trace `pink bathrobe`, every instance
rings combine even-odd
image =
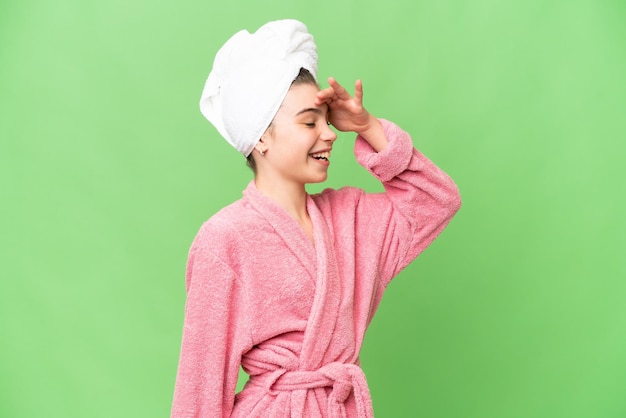
[[[182,346],[171,417],[372,417],[373,413],[370,395],[358,358],[365,332],[389,282],[437,237],[461,205],[458,189],[448,176],[414,148],[409,135],[392,123],[381,120],[389,146],[377,154],[363,138],[357,137],[355,148],[356,159],[384,184],[385,193],[368,194],[357,188],[330,189],[307,198],[307,209],[313,224],[314,246],[294,219],[250,183],[243,194],[243,198],[217,213],[202,226],[191,247],[186,278],[187,296]],[[239,365],[251,376],[244,389],[235,396]]]

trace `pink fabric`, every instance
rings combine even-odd
[[[458,189],[449,177],[413,147],[410,137],[395,124],[382,120],[389,147],[377,154],[363,138],[357,137],[355,152],[358,161],[384,183],[385,193],[367,194],[356,188],[329,189],[308,197],[307,208],[314,227],[314,246],[297,223],[280,207],[250,183],[241,199],[217,213],[202,226],[191,247],[187,271],[187,299],[181,352],[171,417],[372,417],[373,409],[365,377],[358,364],[358,356],[366,330],[389,282],[437,237],[461,205]],[[245,388],[235,396],[239,365],[251,376]]]

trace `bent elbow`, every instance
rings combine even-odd
[[[460,193],[458,186],[454,183],[452,183],[450,191],[445,205],[449,212],[450,219],[458,212],[462,205],[462,201]]]

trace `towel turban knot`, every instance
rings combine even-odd
[[[222,46],[216,55],[212,69],[205,84],[200,101],[201,112],[233,147],[246,156],[250,154],[254,147],[273,119],[294,80],[302,67],[306,69],[317,78],[317,51],[312,35],[308,33],[306,26],[297,20],[286,19],[267,23],[252,34],[245,30],[237,32]]]

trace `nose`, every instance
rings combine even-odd
[[[323,130],[320,136],[322,140],[329,142],[333,142],[337,139],[337,135],[335,131],[328,125],[324,124]]]

